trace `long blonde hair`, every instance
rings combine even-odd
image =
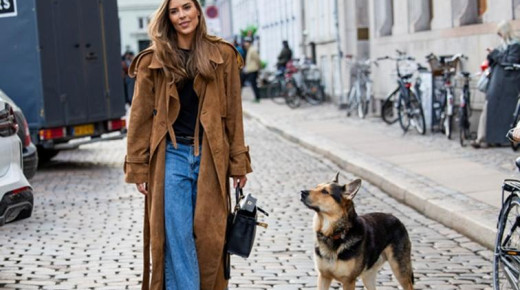
[[[164,0],[155,13],[150,23],[148,32],[151,40],[155,56],[163,66],[164,71],[169,80],[173,83],[181,82],[187,78],[193,78],[198,72],[205,80],[210,80],[214,78],[213,68],[207,56],[210,51],[216,47],[212,37],[207,34],[207,27],[200,3],[196,0],[192,0],[199,13],[199,23],[196,29],[191,49],[192,51],[185,65],[182,57],[182,53],[178,45],[177,33],[169,18],[169,6],[170,0]]]
[[[497,33],[499,33],[502,39],[506,45],[507,45],[515,41],[518,41],[518,37],[514,31],[510,22],[508,21],[502,21],[498,24],[497,29]]]

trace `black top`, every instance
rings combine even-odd
[[[173,125],[173,128],[176,136],[185,136],[194,137],[195,131],[196,120],[198,112],[199,98],[194,90],[193,86],[194,82],[194,78],[189,78],[177,83],[177,90],[179,95],[180,103],[180,111],[178,116]],[[184,63],[186,63],[187,60],[191,51],[187,50],[182,50]],[[202,127],[200,127],[200,138],[202,135]]]

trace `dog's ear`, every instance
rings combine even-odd
[[[346,197],[351,200],[354,198],[360,188],[361,184],[361,179],[356,179],[348,184],[344,185],[345,189],[344,194],[348,196]]]
[[[339,176],[340,172],[338,171],[334,178],[331,182],[334,183],[338,183]]]

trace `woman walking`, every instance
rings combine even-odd
[[[476,148],[491,145],[501,145],[509,143],[505,136],[510,128],[513,121],[513,113],[516,107],[518,95],[520,91],[520,71],[507,69],[512,64],[520,64],[520,42],[518,38],[515,34],[511,25],[508,21],[503,21],[498,24],[497,35],[501,38],[501,42],[500,46],[490,52],[487,57],[491,71],[491,76],[486,94],[486,100],[479,124],[477,140],[471,144]]]
[[[223,272],[226,256],[224,249],[227,216],[229,211],[229,178],[233,177],[233,186],[245,186],[247,179],[245,175],[251,171],[248,149],[244,143],[239,71],[243,61],[233,46],[215,37],[208,35],[200,4],[195,0],[165,0],[156,12],[149,29],[152,46],[139,54],[130,66],[130,75],[137,77],[128,130],[128,145],[125,163],[126,182],[136,184],[138,191],[145,195],[144,247],[144,269],[142,289],[162,290],[167,289],[222,290],[228,286]]]

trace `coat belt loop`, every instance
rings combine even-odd
[[[168,127],[168,133],[170,137],[170,139],[175,149],[177,149],[177,144],[174,131],[173,128],[173,124],[169,124]]]

